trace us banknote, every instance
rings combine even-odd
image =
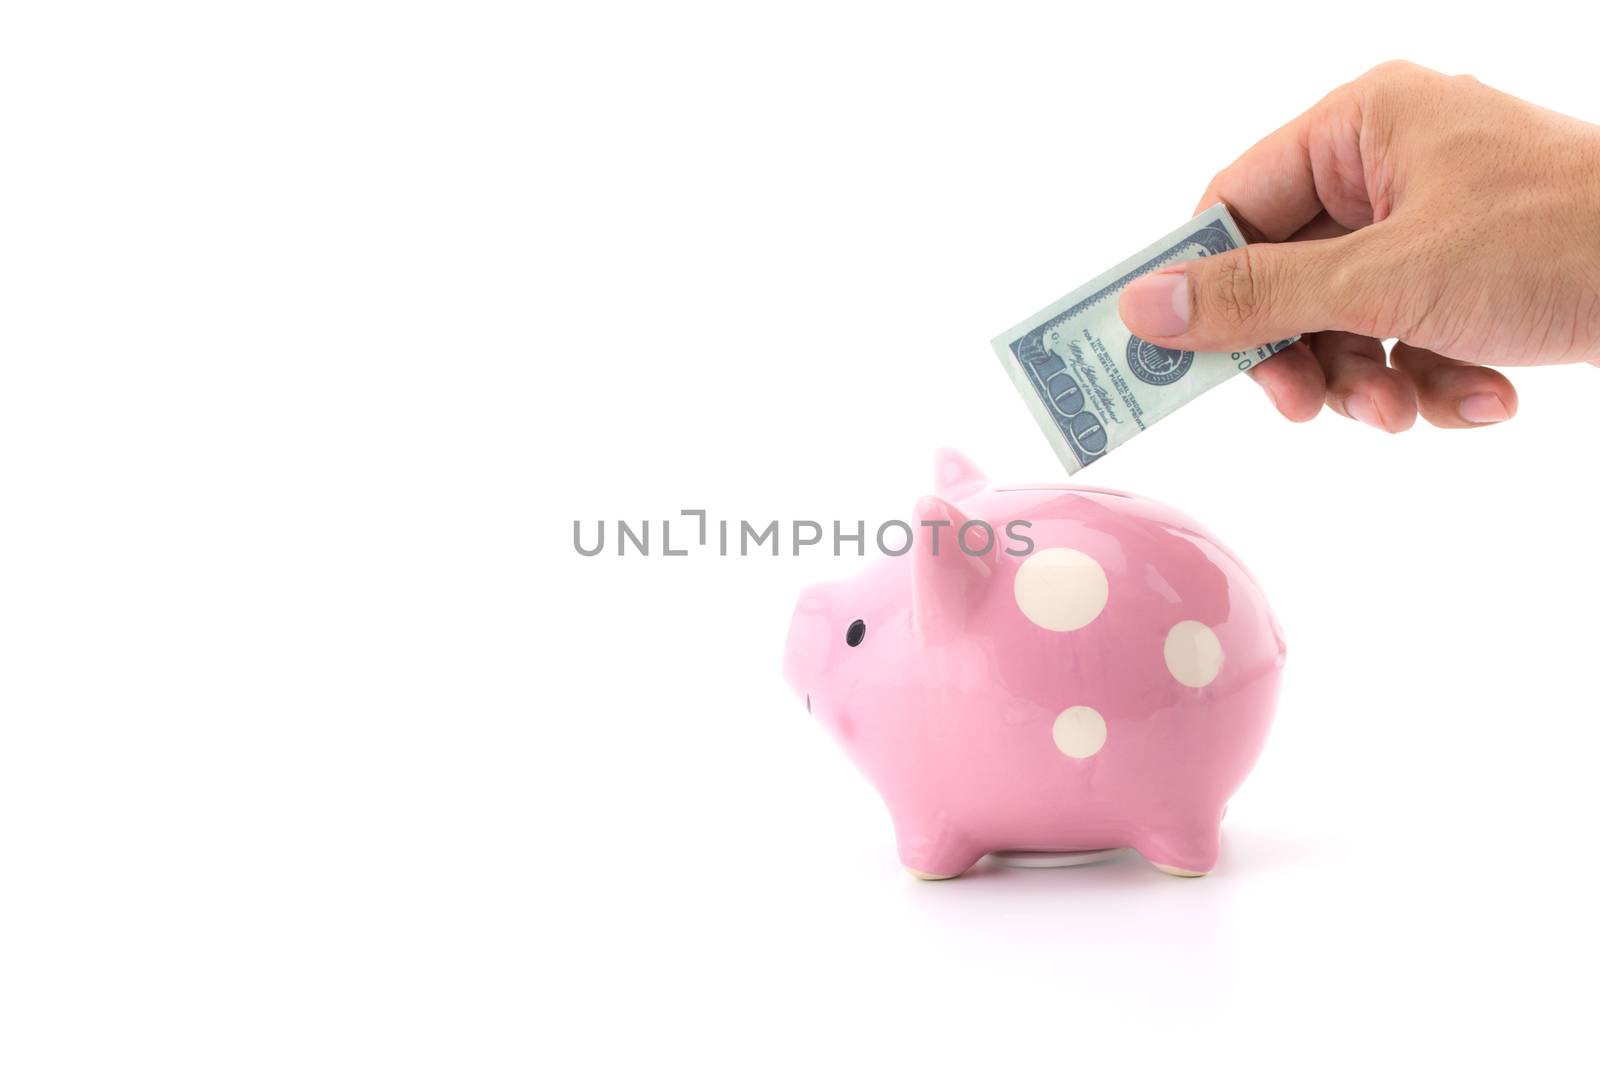
[[[1245,241],[1225,206],[1220,204],[994,339],[993,345],[1006,370],[1070,474],[1078,471],[1215,385],[1272,356],[1298,339],[1294,337],[1237,353],[1200,353],[1164,348],[1130,335],[1116,309],[1121,290],[1139,275],[1184,261],[1241,248]]]

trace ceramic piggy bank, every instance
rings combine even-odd
[[[785,676],[819,722],[830,731],[880,792],[893,818],[901,863],[921,879],[954,878],[989,852],[1068,854],[1130,846],[1166,873],[1193,877],[1214,869],[1224,808],[1259,756],[1272,718],[1286,644],[1263,595],[1241,562],[1187,517],[1154,502],[1117,492],[1052,485],[993,486],[966,458],[945,449],[935,456],[937,494],[916,505],[911,549],[876,562],[851,581],[806,588],[792,621],[785,654]]]

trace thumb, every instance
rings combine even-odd
[[[1352,330],[1374,310],[1352,305],[1352,235],[1323,240],[1249,245],[1230,252],[1189,261],[1133,280],[1120,295],[1119,310],[1125,326],[1137,337],[1168,347],[1194,351],[1236,351],[1303,333],[1331,329]],[[1366,293],[1383,292],[1381,287],[1363,285]]]

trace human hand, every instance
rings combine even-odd
[[[1485,366],[1600,361],[1600,128],[1523,102],[1465,77],[1449,77],[1405,62],[1384,64],[1334,91],[1304,114],[1253,147],[1211,181],[1199,208],[1225,201],[1255,243],[1236,251],[1177,265],[1134,281],[1122,294],[1119,310],[1130,332],[1167,348],[1231,352],[1299,333],[1304,339],[1250,371],[1288,419],[1307,421],[1323,406],[1391,433],[1408,429],[1420,414],[1439,427],[1467,427],[1502,421],[1516,412],[1516,392],[1505,376]],[[1383,338],[1399,338],[1387,360]]]

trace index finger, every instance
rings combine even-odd
[[[1372,221],[1360,159],[1360,109],[1354,94],[1345,86],[1332,92],[1303,114],[1261,140],[1213,178],[1200,202],[1198,211],[1221,201],[1269,242],[1285,241],[1325,210],[1334,221],[1351,230]]]

